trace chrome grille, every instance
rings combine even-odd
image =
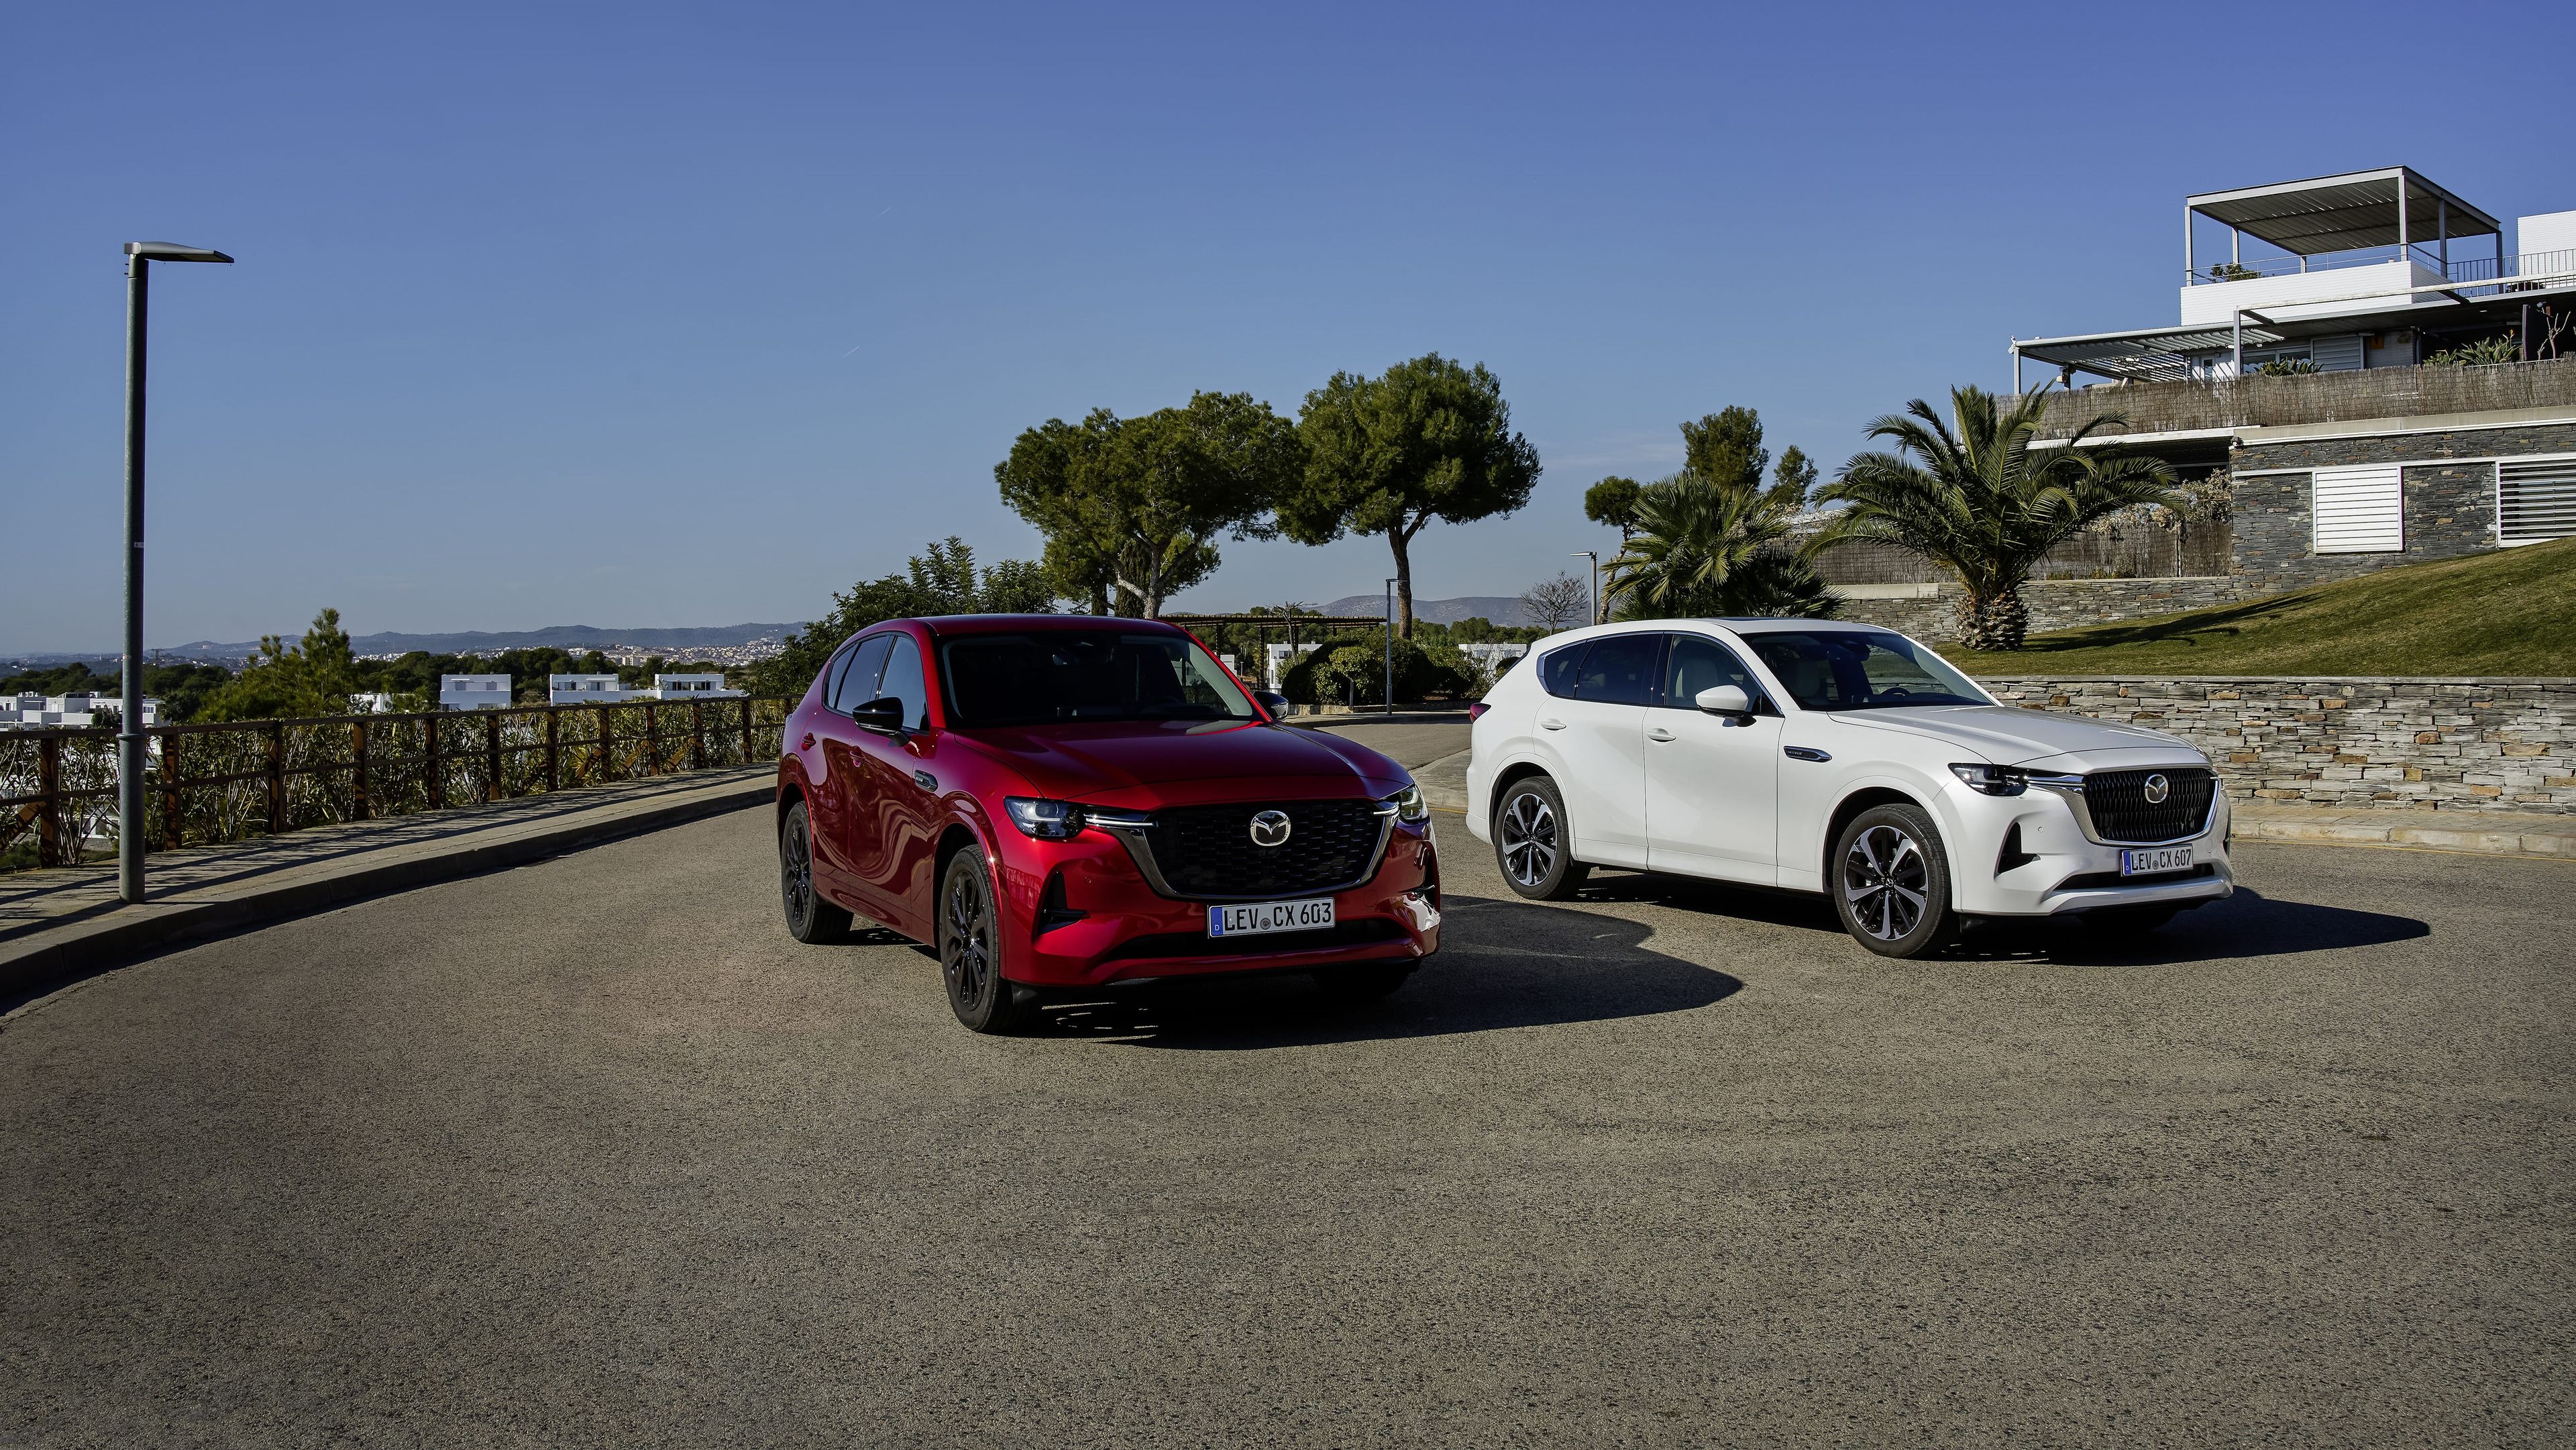
[[[1153,813],[1154,828],[1142,834],[1164,879],[1175,892],[1195,897],[1247,901],[1337,890],[1357,883],[1368,874],[1379,848],[1384,820],[1375,801],[1345,799],[1286,802],[1260,802],[1169,808]],[[1250,836],[1252,816],[1273,809],[1286,813],[1292,823],[1288,841],[1274,847],[1256,846]]]
[[[2180,840],[2197,834],[2208,821],[2215,788],[2214,774],[2206,768],[2186,767],[2098,772],[2084,777],[2083,798],[2097,835],[2106,843],[2143,844]],[[2148,778],[2161,774],[2169,784],[2165,801],[2149,803],[2146,790]]]

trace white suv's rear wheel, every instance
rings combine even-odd
[[[1543,776],[1529,776],[1512,783],[1503,793],[1495,811],[1492,833],[1498,864],[1509,887],[1524,898],[1547,900],[1571,899],[1585,882],[1590,867],[1572,858],[1562,797],[1552,781]]]
[[[1934,822],[1926,812],[1910,804],[1869,808],[1847,824],[1837,841],[1829,887],[1843,925],[1861,945],[1884,957],[1913,958],[1938,950],[1955,936],[1956,918],[1949,905],[1951,895],[1946,857]]]

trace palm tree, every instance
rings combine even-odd
[[[1640,489],[1634,505],[1634,530],[1624,553],[1611,561],[1605,592],[1622,618],[1760,615],[1829,617],[1840,605],[1793,542],[1793,525],[1805,505],[1805,479],[1787,479],[1762,489],[1754,473],[1739,481],[1719,481],[1690,469]]]
[[[1820,502],[1847,504],[1818,536],[1814,548],[1849,539],[1890,544],[1938,564],[1955,574],[1966,591],[1958,607],[1961,642],[1974,649],[2018,649],[2029,623],[2020,593],[2031,572],[2051,549],[2114,510],[2144,504],[2172,506],[2172,474],[2162,462],[2090,442],[2096,430],[2126,423],[2115,413],[2095,416],[2059,446],[2035,450],[2029,446],[2044,408],[2045,390],[2025,395],[2007,412],[1997,398],[1972,385],[1952,389],[1952,423],[1946,424],[1925,401],[1912,399],[1904,416],[1883,416],[1870,425],[1869,437],[1894,440],[1897,451],[1859,453],[1818,496]]]

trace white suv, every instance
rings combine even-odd
[[[2004,706],[1925,646],[1892,631],[1820,620],[1668,620],[1581,629],[1542,640],[1474,709],[1467,826],[1494,846],[1506,880],[1525,898],[1565,899],[1595,865],[1646,869],[1829,894],[1852,936],[1879,954],[1910,958],[1945,945],[1964,918],[2080,914],[2093,925],[2148,931],[2181,910],[2232,894],[2227,805],[2207,758],[2168,733]]]

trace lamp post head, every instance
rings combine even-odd
[[[220,263],[231,264],[235,259],[219,251],[163,241],[130,241],[124,244],[123,250],[128,256],[154,261]]]

